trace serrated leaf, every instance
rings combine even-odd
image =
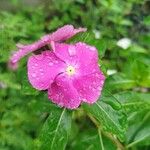
[[[107,96],[105,96],[109,93],[105,94],[106,91],[104,90],[102,95],[100,99],[94,104],[92,105],[84,104],[83,107],[87,112],[93,115],[93,117],[95,117],[103,127],[103,128],[109,132],[110,132],[116,135],[122,140],[124,139],[124,137],[126,126],[126,117],[124,113],[123,113],[121,109],[117,111],[113,105],[115,105],[115,100],[118,106],[118,100],[117,102],[116,98],[111,95]],[[109,99],[113,99],[114,100],[114,104],[108,104]]]
[[[38,149],[47,150],[64,150],[66,146],[71,127],[71,113],[69,112],[65,109],[52,109],[50,113],[48,118],[43,126],[42,130],[39,137],[40,148]]]

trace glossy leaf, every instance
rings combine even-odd
[[[65,109],[54,109],[50,112],[49,116],[44,124],[41,132],[39,138],[38,142],[40,146],[39,150],[40,149],[45,150],[57,150],[55,149],[64,150],[65,148],[68,140],[69,132],[70,134],[71,122],[71,113],[69,112]]]
[[[139,111],[144,110],[149,110],[150,108],[150,94],[133,92],[120,92],[122,93],[115,94],[115,97],[122,103],[122,107],[124,107],[124,109],[125,109],[127,113]]]
[[[113,95],[110,95],[108,96],[109,93],[106,94],[106,91],[104,90],[102,95],[100,99],[94,104],[92,105],[84,104],[83,107],[88,113],[92,114],[92,116],[96,118],[101,125],[102,125],[104,129],[115,134],[121,139],[122,139],[123,141],[125,132],[126,126],[126,117],[122,110],[118,110],[118,108],[121,108],[121,106],[117,107],[117,110],[114,106],[114,105],[116,106],[120,105],[116,99]],[[113,99],[113,106],[112,104],[112,103],[108,104],[109,99],[111,102],[112,100]]]

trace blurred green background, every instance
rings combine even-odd
[[[56,149],[78,150],[123,150],[127,149],[132,150],[150,150],[150,56],[150,0],[140,0],[0,0],[0,150],[27,150],[38,149],[43,150]],[[73,43],[79,41],[83,41],[89,44],[96,46],[99,51],[99,62],[104,73],[107,77],[101,100],[96,104],[100,104],[100,108],[95,105],[91,106],[85,105],[74,111],[67,111],[71,119],[67,118],[61,127],[67,126],[64,130],[60,132],[60,138],[64,135],[64,141],[56,141],[56,146],[52,147],[50,142],[53,135],[48,134],[51,129],[51,125],[57,126],[57,120],[55,121],[62,109],[53,104],[48,100],[46,92],[38,92],[32,88],[27,79],[26,67],[27,57],[23,58],[20,62],[18,70],[13,72],[8,68],[7,63],[11,54],[16,48],[16,43],[21,43],[28,44],[37,40],[42,36],[55,30],[65,24],[72,24],[76,27],[85,27],[88,29],[87,33],[80,34],[68,41]],[[51,117],[55,120],[51,122]]]

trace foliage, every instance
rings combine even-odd
[[[8,3],[13,7],[12,11],[1,11],[0,14],[0,102],[0,150],[22,150],[37,149],[41,150],[68,149],[77,149],[82,150],[86,149],[95,150],[115,150],[119,149],[144,150],[148,150],[150,143],[150,92],[149,94],[150,85],[150,31],[149,1],[137,0],[128,0],[124,1],[116,0],[72,0],[42,1],[37,7],[23,5],[22,1],[16,0],[12,0]],[[49,101],[45,92],[39,92],[32,88],[27,79],[26,66],[26,62],[27,58],[22,59],[20,63],[19,69],[15,72],[10,71],[7,64],[10,54],[16,49],[15,44],[19,42],[24,43],[30,43],[38,39],[43,35],[52,31],[58,27],[68,23],[77,26],[83,26],[88,28],[88,33],[80,34],[68,41],[73,43],[77,41],[83,41],[96,46],[99,51],[99,63],[103,71],[107,77],[100,99],[93,105],[82,104],[79,109],[71,111],[66,109],[60,108]],[[117,41],[125,37],[129,38],[132,41],[130,46],[126,49],[117,46]],[[112,70],[116,73],[110,74]]]

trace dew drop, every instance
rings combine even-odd
[[[99,77],[99,74],[97,73],[94,75],[97,77]]]
[[[45,86],[43,85],[45,84],[41,83],[41,87]]]
[[[72,56],[76,55],[76,50],[74,46],[69,46],[68,51],[70,56]]]
[[[90,50],[95,51],[95,48],[94,47],[90,47]]]
[[[34,73],[33,72],[32,77],[36,77],[36,74]]]
[[[43,69],[39,69],[40,72],[43,72]]]
[[[49,66],[53,66],[53,63],[51,62],[48,63]]]
[[[37,62],[36,64],[35,62],[35,66],[38,66]]]
[[[64,91],[67,91],[66,87],[65,89],[64,87]]]
[[[57,64],[58,62],[56,59],[55,63]]]
[[[102,84],[105,82],[103,81],[99,82]]]

